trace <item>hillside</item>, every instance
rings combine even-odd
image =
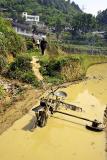
[[[106,26],[107,28],[106,24],[107,26],[107,9],[103,11],[98,13],[97,18],[98,21],[100,25]]]
[[[20,18],[21,13],[25,11],[29,13],[30,14],[38,15],[40,16],[40,20],[44,22],[48,25],[52,25],[55,24],[57,18],[61,18],[61,19],[65,24],[69,24],[73,18],[71,17],[77,13],[81,12],[81,11],[78,5],[77,6],[74,2],[70,3],[69,1],[61,0],[9,0],[11,1],[5,0],[1,0],[0,3],[1,12],[2,16],[14,18],[12,19],[20,19],[21,17]]]
[[[14,58],[17,54],[18,54],[26,50],[26,47],[24,39],[22,38],[18,35],[16,33],[13,29],[10,23],[7,21],[0,17],[0,72],[4,66],[7,65],[6,59],[7,60],[9,54],[13,55]]]

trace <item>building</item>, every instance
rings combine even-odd
[[[28,24],[23,24],[15,22],[13,22],[12,25],[16,32],[21,35],[28,37],[32,37],[32,26]]]
[[[26,22],[31,22],[37,24],[39,23],[39,16],[32,15],[28,15],[27,12],[23,12],[22,15],[23,19],[24,17]]]
[[[40,26],[38,22],[36,33],[34,35],[32,32],[32,25],[28,24],[29,23],[25,24],[21,24],[16,22],[13,22],[12,24],[16,32],[21,35],[26,37],[30,37],[35,36],[36,38],[34,39],[41,39],[41,37],[45,36],[45,38],[48,31],[48,27],[44,25],[40,24]]]
[[[39,16],[29,15],[28,16],[27,12],[23,12],[22,15],[22,16],[24,19],[22,23],[16,21],[15,23],[13,20],[12,24],[14,28],[17,33],[26,37],[30,37],[34,36],[38,38],[38,36],[40,40],[42,38],[40,37],[46,36],[46,35],[49,31],[48,32],[48,27],[42,22],[43,23],[39,22]],[[33,31],[35,26],[36,29],[34,33]]]
[[[93,35],[97,35],[102,38],[104,38],[105,32],[106,31],[96,31],[92,32]]]

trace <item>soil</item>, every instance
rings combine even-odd
[[[0,114],[0,134],[4,132],[5,130],[11,126],[12,126],[13,123],[20,118],[25,114],[34,106],[36,102],[43,92],[43,89],[33,89],[33,88],[28,86],[29,89],[26,89],[26,90],[23,95],[18,97],[17,95],[16,98],[14,102],[14,104],[12,101],[12,106],[11,104],[7,110],[7,108],[2,106],[2,102],[0,108],[1,106],[2,112]],[[40,82],[41,80],[42,82],[43,78],[39,71],[40,66],[38,62],[38,59],[36,57],[32,57],[32,62],[31,60],[32,66],[32,70],[33,70],[36,77]],[[4,86],[6,82],[7,87],[9,85],[8,83],[12,84],[10,83],[12,83],[9,79],[9,81],[7,84],[7,79],[4,78],[4,79],[1,77],[3,84]],[[11,97],[9,100],[13,98],[13,94],[9,97]],[[8,96],[7,95],[8,91],[6,94],[6,98],[5,98],[6,100]],[[16,84],[18,83],[15,80]],[[2,101],[3,103],[3,100]]]
[[[2,133],[11,126],[12,126],[13,123],[27,113],[35,104],[37,100],[41,95],[43,92],[43,90],[39,90],[38,88],[38,90],[34,89],[28,89],[24,95],[19,101],[15,102],[14,103],[13,105],[8,108],[5,112],[0,113],[0,134]]]
[[[40,60],[38,59],[37,58],[33,56],[32,59],[31,63],[32,65],[32,69],[34,72],[34,74],[39,81],[42,81],[43,79],[43,77],[39,71],[40,65],[38,62]]]

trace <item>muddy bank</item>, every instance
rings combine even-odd
[[[29,111],[30,108],[36,103],[36,99],[41,95],[42,91],[42,88],[41,90],[39,89],[37,90],[35,89],[31,86],[24,83],[22,83],[17,80],[13,80],[7,79],[3,77],[0,76],[0,88],[1,86],[0,95],[0,134],[2,133],[13,124],[16,120],[20,118]]]
[[[34,89],[27,89],[22,98],[20,98],[20,100],[11,105],[5,112],[0,113],[0,134],[2,133],[11,126],[12,126],[12,125],[15,121],[19,119],[28,112],[31,108],[32,107],[35,105],[38,99],[41,95],[43,92],[43,90],[39,90],[38,88],[38,90]]]
[[[19,97],[19,99],[15,98],[17,99],[13,102],[12,103],[8,108],[4,109],[3,108],[1,113],[0,111],[0,134],[1,134],[10,127],[11,127],[16,120],[20,119],[23,115],[27,114],[30,109],[35,105],[42,94],[47,90],[47,94],[51,92],[51,86],[50,88],[47,84],[45,87],[46,87],[45,90],[41,89],[34,89],[30,88],[26,90],[26,91],[23,95]],[[63,88],[68,87],[68,86],[73,84],[77,84],[83,80],[77,80],[79,81],[65,83],[57,86],[52,86],[53,90],[57,90],[59,88]],[[3,106],[0,106],[0,110],[2,107]]]

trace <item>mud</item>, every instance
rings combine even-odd
[[[0,136],[0,160],[7,160],[9,159],[14,160],[30,160],[28,159],[35,160],[35,159],[42,160],[59,160],[59,159],[63,160],[67,159],[68,160],[91,160],[89,159],[96,160],[94,159],[101,160],[106,160],[107,154],[105,151],[106,141],[106,137],[105,132],[98,133],[87,130],[85,127],[85,125],[90,123],[88,122],[56,113],[51,117],[49,118],[47,126],[43,128],[35,128],[32,133],[32,128],[34,120],[34,113],[30,110],[28,114],[27,114],[19,120],[14,123],[12,127],[11,127],[5,132]],[[95,118],[101,122],[103,122],[103,112],[106,106],[107,102],[107,97],[106,99],[107,91],[107,64],[103,64],[99,65],[96,65],[89,68],[87,75],[88,79],[78,84],[73,84],[68,87],[59,89],[65,91],[68,95],[65,102],[74,104],[83,108],[84,112],[81,113],[62,109],[61,110],[78,116],[85,117],[89,119],[94,120]],[[39,101],[38,102],[36,105],[38,105]]]

